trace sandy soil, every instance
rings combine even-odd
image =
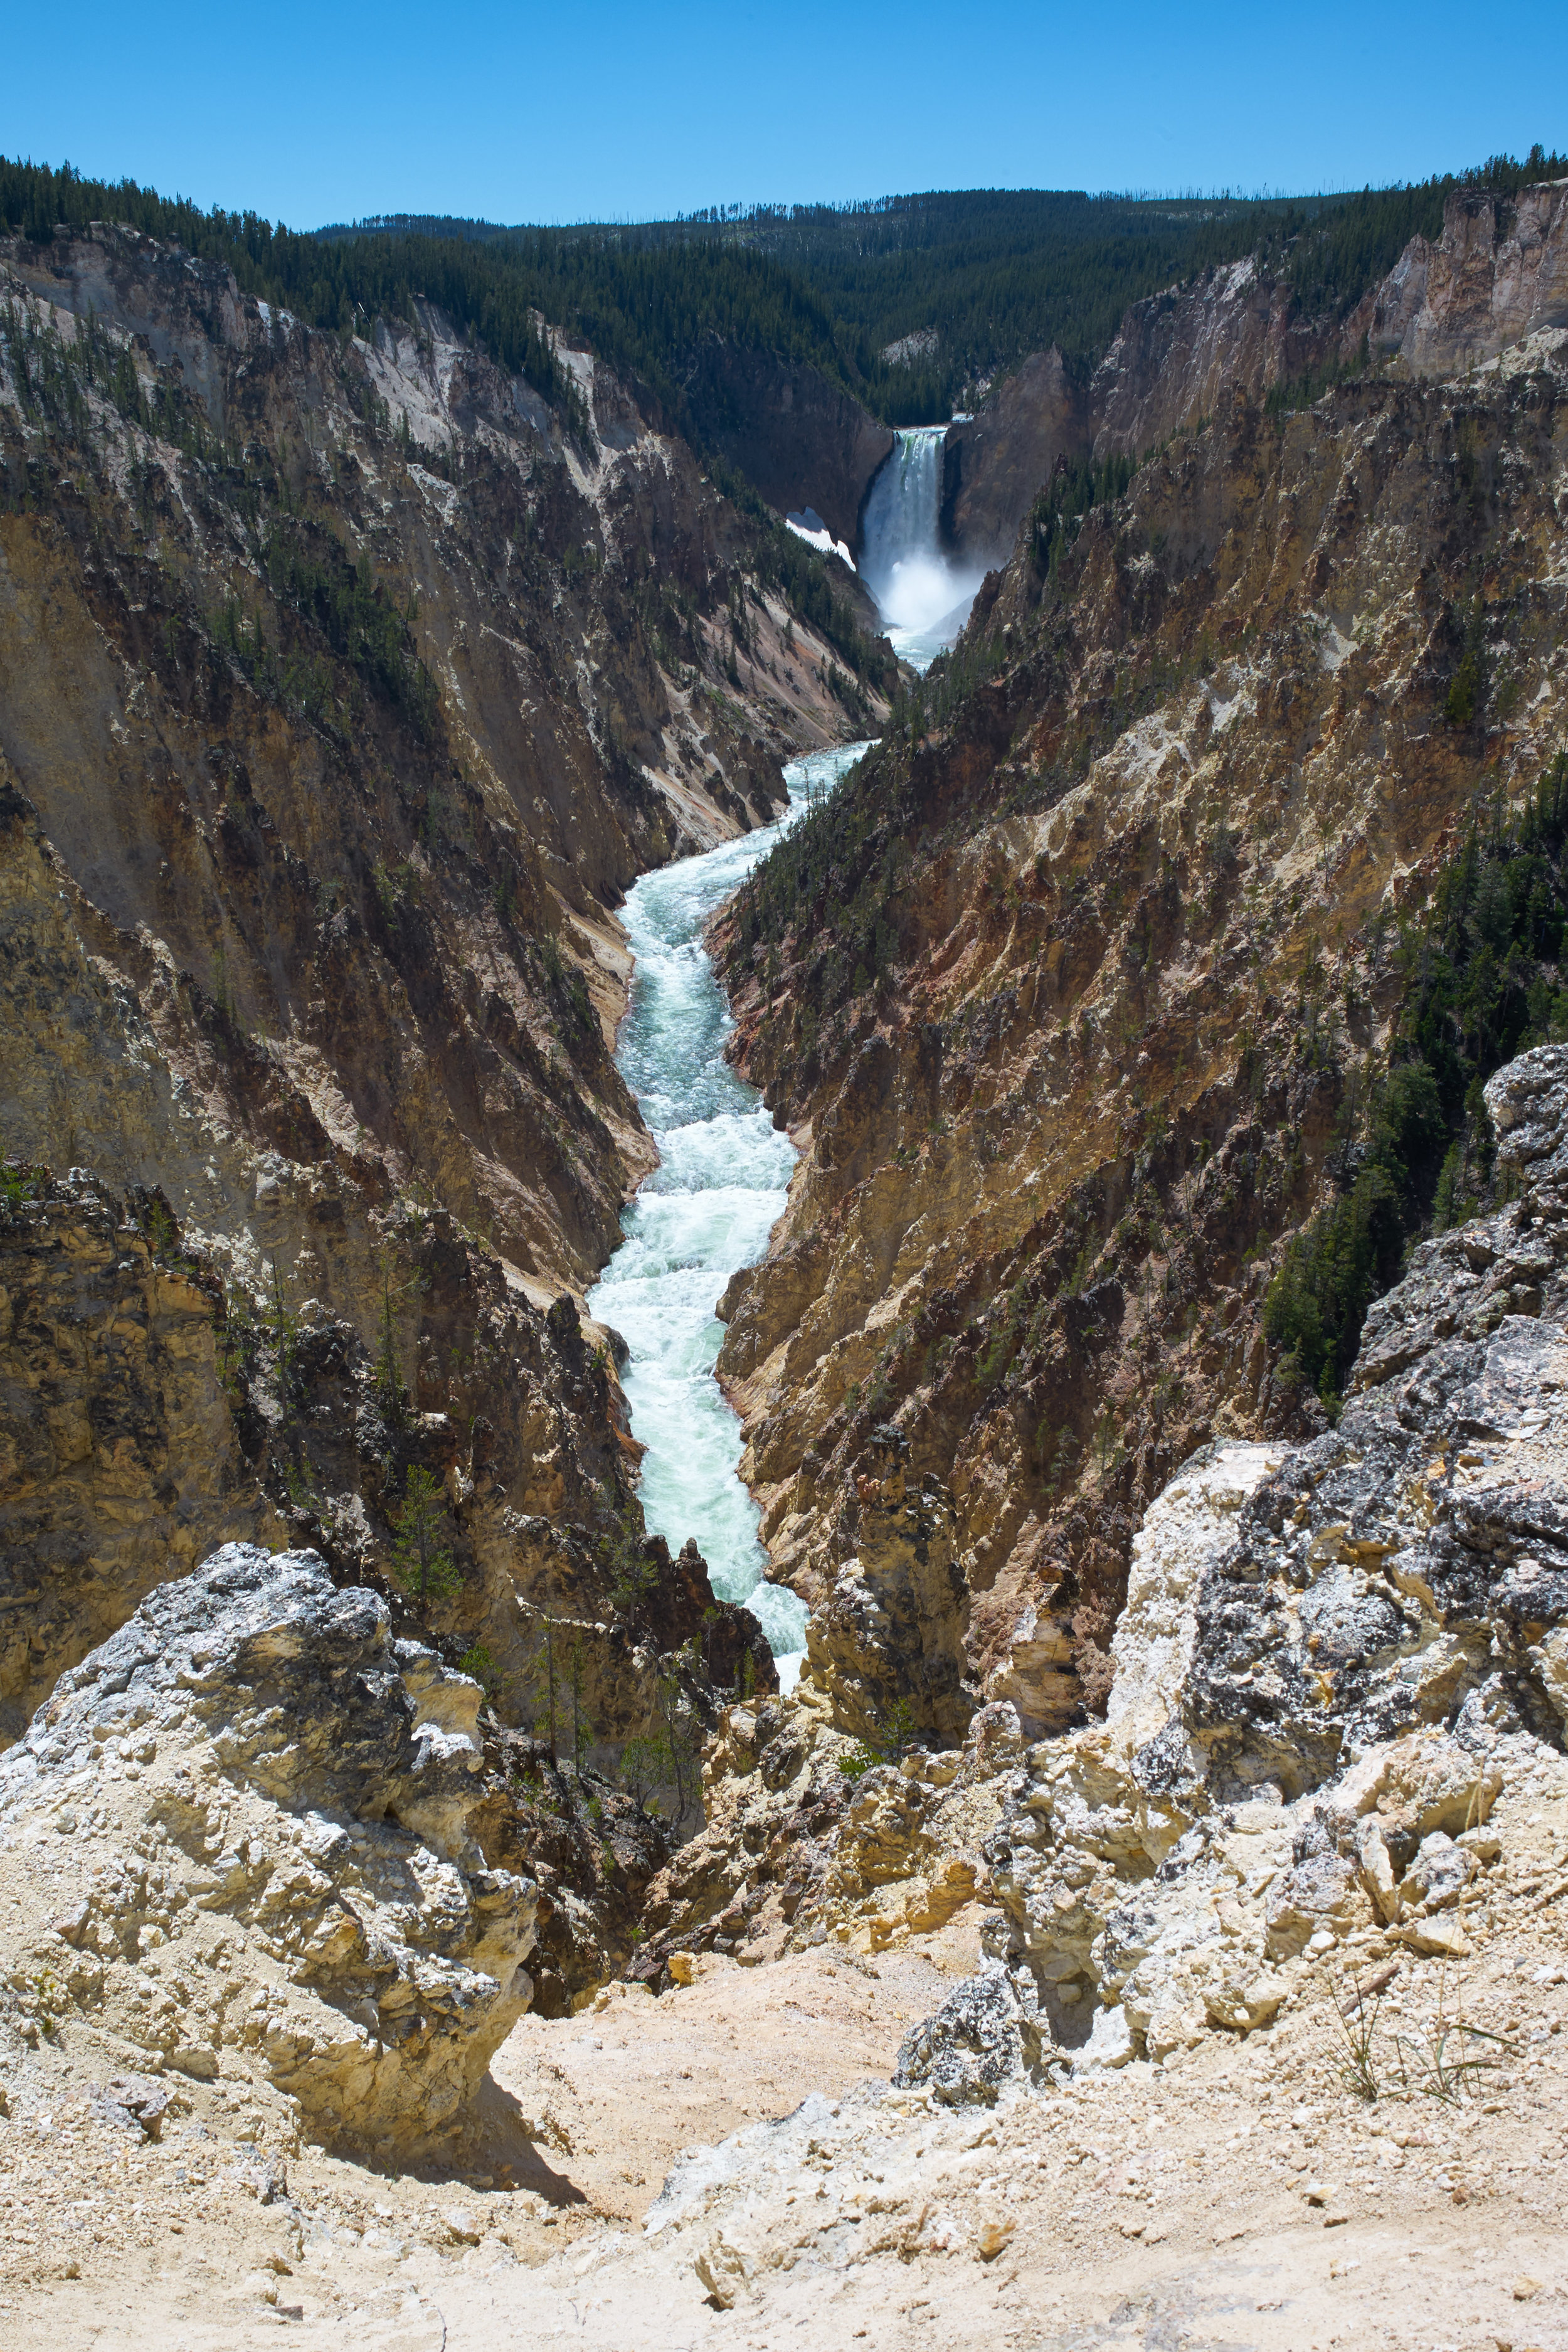
[[[922,2095],[852,2091],[862,2075],[885,2076],[902,2032],[973,1960],[973,1909],[931,1947],[867,1959],[827,1946],[758,1969],[716,1966],[664,1999],[612,1991],[577,2019],[524,2021],[500,2053],[465,2172],[391,2178],[314,2153],[280,2154],[288,2120],[264,2096],[191,2084],[158,2143],[143,2145],[91,2116],[84,2083],[110,2055],[63,2033],[31,2060],[0,2133],[5,2239],[0,2318],[7,2346],[237,2352],[283,2340],[322,2352],[495,2352],[521,2341],[626,2352],[941,2346],[944,2352],[1200,2352],[1249,2345],[1260,2352],[1568,2352],[1568,1801],[1516,1823],[1470,1959],[1445,1965],[1367,1934],[1330,1957],[1272,2028],[1242,2041],[1220,2034],[1162,2069],[1139,2063],[988,2111],[932,2109]],[[682,2149],[791,2107],[807,2091],[829,2095],[814,2128],[757,2129],[742,2148],[743,2181],[710,2190],[649,2239],[639,2218]],[[1444,2100],[1389,2072],[1394,2035],[1428,2045],[1439,2005],[1507,2036],[1500,2064]],[[1330,1996],[1357,1972],[1396,1965],[1383,2019],[1381,2096],[1370,2105],[1347,2086]]]
[[[645,1989],[613,1988],[592,2011],[568,2021],[524,2017],[493,2063],[492,2076],[534,2127],[533,2152],[559,2173],[562,2200],[610,2218],[640,2221],[677,2158],[689,2146],[717,2141],[752,2123],[786,2114],[815,2090],[837,2095],[863,2078],[890,2074],[903,2034],[979,1963],[973,1911],[917,1950],[872,1961],[837,1948],[817,1948],[767,1967],[747,1968],[712,1957],[698,1960],[694,1984],[658,2001]],[[520,2180],[546,2188],[531,2171],[520,2168]]]

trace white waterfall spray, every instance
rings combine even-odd
[[[980,570],[953,563],[941,550],[939,535],[944,425],[901,429],[894,448],[874,481],[865,509],[862,575],[876,600],[894,648],[921,670],[959,634],[983,575]]]

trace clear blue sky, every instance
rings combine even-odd
[[[1542,142],[1568,151],[1568,5],[1519,0],[1505,10],[1436,0],[1321,0],[1309,9],[1252,5],[1087,6],[977,0],[956,5],[686,0],[579,8],[466,0],[414,7],[400,0],[195,7],[153,0],[73,0],[69,9],[18,8],[5,35],[0,150],[261,213],[300,227],[384,210],[448,212],[510,221],[658,216],[718,202],[824,199],[976,186],[1316,189],[1424,175]]]

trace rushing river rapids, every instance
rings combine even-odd
[[[798,815],[868,748],[860,744],[812,756],[785,767],[791,807],[776,824],[643,877],[629,892],[622,918],[637,961],[629,1005],[617,1039],[616,1060],[658,1145],[660,1163],[623,1213],[624,1240],[587,1301],[590,1313],[621,1331],[631,1352],[623,1378],[636,1436],[646,1448],[639,1487],[647,1527],[676,1547],[695,1536],[720,1597],[746,1603],[764,1628],[787,1689],[804,1656],[805,1605],[788,1589],[766,1583],[756,1507],[739,1476],[740,1427],[714,1377],[722,1328],[712,1311],[731,1274],[760,1258],[784,1204],[796,1153],[752,1088],[738,1079],[722,1056],[731,1021],[702,940],[703,926]],[[937,544],[942,426],[903,431],[867,503],[865,572],[899,652],[922,672],[962,625],[977,581],[952,565]]]
[[[700,936],[705,922],[816,795],[829,788],[868,747],[862,744],[812,756],[785,767],[791,807],[776,824],[645,876],[633,886],[621,916],[637,960],[629,1005],[617,1039],[616,1060],[658,1145],[660,1162],[623,1213],[624,1240],[587,1301],[590,1313],[618,1329],[631,1350],[623,1377],[636,1436],[647,1449],[639,1487],[647,1527],[677,1547],[695,1536],[718,1596],[744,1602],[763,1626],[786,1687],[793,1684],[804,1652],[805,1604],[789,1590],[766,1584],[756,1507],[737,1474],[741,1429],[713,1375],[722,1328],[712,1310],[731,1273],[759,1259],[783,1207],[796,1153],[752,1089],[739,1080],[722,1056],[732,1021]]]

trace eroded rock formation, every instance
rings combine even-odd
[[[1563,530],[1555,498],[1568,378],[1551,352],[1528,348],[1464,385],[1355,384],[1279,419],[1245,403],[1141,467],[1126,500],[1095,509],[1063,561],[1025,548],[982,598],[952,673],[742,896],[722,940],[741,1062],[807,1148],[769,1259],[731,1285],[721,1370],[742,1412],[773,1570],[822,1606],[858,1550],[861,1493],[892,1430],[911,1490],[932,1479],[952,1498],[952,1548],[966,1585],[969,1696],[1010,1700],[1031,1735],[1103,1705],[1134,1531],[1154,1497],[1200,1442],[1310,1434],[1321,1411],[1263,1333],[1262,1305],[1287,1235],[1349,1182],[1361,1109],[1407,1003],[1396,927],[1418,918],[1465,835],[1479,787],[1515,806],[1548,771],[1568,719],[1557,616]],[[1454,688],[1468,633],[1484,635],[1502,701],[1471,707]],[[885,1634],[893,1681],[919,1687],[921,1645],[891,1616]]]
[[[155,1592],[106,1644],[68,1673],[22,1742],[0,1760],[0,1864],[9,1884],[4,1959],[11,2014],[35,2039],[68,2011],[95,2034],[198,2080],[262,2078],[291,2102],[310,2135],[388,2155],[425,2145],[460,2117],[500,2042],[528,2001],[536,1896],[530,1882],[487,1865],[470,1823],[482,1792],[479,1684],[450,1673],[426,1647],[392,1640],[385,1602],[365,1589],[338,1590],[316,1556],[232,1545]]]

